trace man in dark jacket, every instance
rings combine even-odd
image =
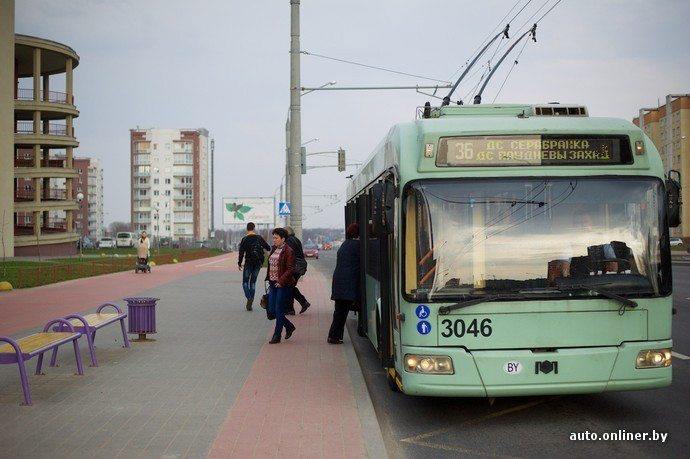
[[[247,234],[242,239],[239,245],[238,269],[243,270],[243,280],[242,284],[247,301],[246,306],[247,311],[251,311],[255,293],[255,286],[259,272],[264,262],[264,250],[270,251],[271,247],[267,243],[261,236],[255,233],[255,225],[252,221],[246,224]],[[242,265],[244,259],[244,270]]]
[[[356,306],[360,298],[360,252],[359,229],[357,223],[349,224],[346,233],[346,239],[338,250],[336,264],[332,280],[332,293],[331,298],[335,303],[335,307],[332,324],[329,331],[327,342],[331,344],[341,344],[343,340],[344,328],[349,310],[356,310]]]
[[[310,306],[310,303],[300,291],[296,284],[301,276],[301,274],[297,273],[295,275],[295,285],[292,290],[292,294],[286,307],[286,314],[293,315],[295,314],[294,304],[294,300],[297,300],[301,307],[300,314],[304,313]],[[297,264],[301,263],[306,267],[306,259],[303,251],[303,247],[301,242],[295,235],[293,228],[289,226],[285,227],[289,237],[286,240],[286,244],[292,248]]]

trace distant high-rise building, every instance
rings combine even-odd
[[[88,226],[90,238],[97,240],[104,236],[103,192],[103,169],[100,160],[96,158],[91,158],[88,170],[88,186],[87,190],[88,204]]]
[[[130,129],[131,151],[131,214],[132,230],[138,232],[145,230],[154,238],[163,237],[184,241],[207,240],[209,230],[209,135],[207,129]]]
[[[657,148],[661,156],[666,172],[671,169],[681,172],[682,186],[682,227],[671,229],[671,235],[690,238],[690,94],[666,96],[670,109],[670,117],[667,113],[667,103],[656,107],[640,108],[641,121],[640,116],[633,118],[633,123],[641,127]]]

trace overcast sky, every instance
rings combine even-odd
[[[74,83],[76,101],[81,113],[75,124],[80,146],[77,155],[102,158],[104,170],[106,222],[129,219],[129,129],[137,127],[206,127],[216,142],[216,222],[220,224],[220,196],[273,195],[284,171],[284,124],[289,102],[289,0],[214,1],[132,0],[17,0],[16,5],[16,32],[55,40],[71,46],[81,56]],[[496,102],[575,102],[587,105],[592,116],[612,116],[632,119],[640,106],[651,106],[670,92],[690,92],[690,2],[683,0],[563,0],[539,25],[536,43],[529,43]],[[301,28],[302,50],[448,80],[516,1],[434,0],[302,0]],[[349,161],[364,160],[393,123],[414,119],[415,108],[429,99],[412,91],[377,92],[314,92],[302,99],[303,142],[316,136],[321,140],[308,146],[310,152],[345,147]],[[334,79],[341,85],[428,84],[424,81],[307,56],[302,57],[302,86],[319,85]],[[334,169],[317,169],[302,177],[305,194],[344,193],[346,179]],[[330,206],[326,198],[305,197],[305,204],[324,208],[320,213],[305,207],[306,227],[342,225],[342,202]],[[485,91],[484,101],[491,102],[510,67],[509,57]],[[544,1],[533,0],[511,25],[515,32]],[[480,74],[459,89],[460,96],[470,92]],[[557,0],[549,0],[543,11]]]

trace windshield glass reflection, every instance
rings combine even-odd
[[[406,261],[405,283],[407,293],[419,298],[452,298],[470,295],[518,293],[543,291],[548,292],[584,285],[605,286],[607,290],[629,294],[636,291],[659,294],[663,203],[660,182],[651,179],[592,178],[540,179],[436,180],[415,183],[408,192],[406,204]]]

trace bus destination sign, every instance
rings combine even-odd
[[[446,137],[440,139],[436,162],[437,166],[453,167],[508,166],[607,165],[632,163],[632,158],[628,142],[620,137],[608,136],[550,135],[516,135],[514,136],[486,136]]]

